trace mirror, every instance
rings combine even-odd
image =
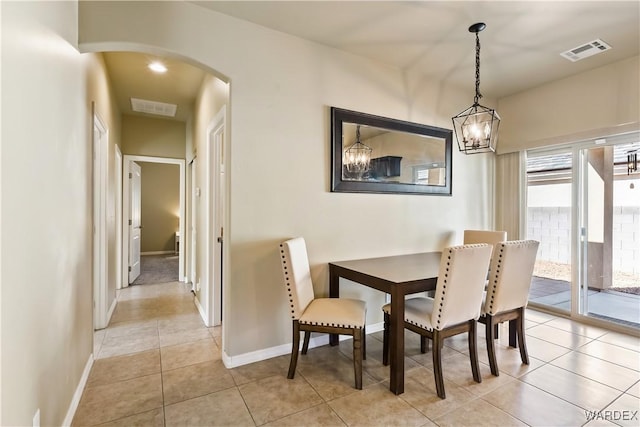
[[[343,192],[401,193],[418,194],[451,195],[452,165],[452,130],[377,116],[331,107],[332,127],[332,192]]]

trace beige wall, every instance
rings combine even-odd
[[[176,164],[168,164],[144,162],[136,162],[141,166],[142,172],[141,222],[143,226],[141,238],[141,252],[173,251],[175,232],[179,231],[180,187],[180,166]]]
[[[204,65],[228,77],[231,81],[230,124],[230,149],[227,153],[230,198],[227,243],[225,328],[227,333],[223,351],[231,357],[288,343],[291,339],[290,322],[277,252],[277,244],[286,238],[301,235],[307,239],[313,278],[318,296],[328,294],[328,261],[335,260],[435,250],[449,244],[461,242],[463,228],[484,228],[493,226],[493,157],[486,155],[466,156],[454,151],[453,197],[330,193],[329,106],[335,106],[389,117],[451,128],[450,118],[469,102],[469,93],[404,74],[384,65],[276,32],[204,9],[190,3],[160,2],[156,3],[88,2],[81,4],[80,40],[83,50],[125,45],[159,49]],[[370,302],[368,323],[376,323],[382,320],[378,307],[384,302],[382,295],[354,286],[345,288],[345,294],[361,296]],[[156,23],[171,15],[174,31],[169,34]]]
[[[122,115],[122,148],[123,154],[145,156],[185,159],[186,143],[186,127],[185,123],[166,119],[129,115]]]
[[[1,241],[2,263],[1,279],[2,397],[2,426],[31,425],[36,409],[40,409],[41,425],[62,425],[93,348],[92,289],[92,208],[91,101],[96,100],[96,109],[110,128],[112,138],[118,134],[118,119],[110,102],[108,85],[100,57],[96,55],[80,55],[74,46],[77,40],[77,4],[73,2],[2,2],[2,186]]]
[[[499,153],[506,153],[525,149],[565,143],[611,135],[622,132],[637,131],[640,127],[640,57],[636,56],[628,59],[543,85],[499,100],[498,110],[502,119],[500,126],[500,138],[497,148]]]

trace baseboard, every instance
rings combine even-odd
[[[202,319],[206,327],[208,324],[206,317],[205,311],[203,307],[201,306],[200,302],[197,297],[194,297],[194,304],[195,304]]]
[[[71,402],[65,418],[62,424],[64,426],[71,426],[74,417],[87,382],[90,371],[94,361],[92,352],[89,356],[82,375]]]
[[[106,317],[106,321],[105,326],[106,328],[109,324],[112,316],[116,307],[117,303],[117,295],[113,300],[111,305],[108,311]]]
[[[235,356],[229,356],[226,352],[222,351],[222,361],[226,368],[232,368],[269,359],[283,355],[290,354],[291,350],[291,343],[281,345],[269,348],[246,353]],[[329,337],[326,333],[321,336],[315,337],[310,339],[309,348],[313,348],[329,344]],[[384,322],[367,325],[366,330],[367,334],[382,331],[384,328]],[[339,339],[342,340],[350,339],[349,336],[340,335]]]
[[[147,252],[141,252],[140,256],[155,255],[162,255],[173,254],[178,255],[173,251],[151,251]]]

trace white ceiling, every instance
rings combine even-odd
[[[487,97],[498,98],[519,92],[552,81],[640,54],[640,1],[626,1],[335,1],[268,1],[195,1],[200,6],[286,33],[392,65],[411,75],[419,75],[468,89],[472,100],[474,90],[475,36],[467,30],[472,23],[484,22],[488,27],[480,33],[481,51],[481,93]],[[179,94],[168,92],[177,85],[164,85],[157,79],[137,78],[135,82],[129,81],[143,70],[129,70],[125,61],[135,61],[133,53],[113,61],[108,54],[107,62],[119,99],[134,95],[134,89],[153,97],[147,99],[168,102]],[[561,57],[560,53],[596,39],[601,39],[612,46],[610,50],[574,63]],[[185,88],[202,77],[188,67],[186,72],[175,62],[175,70],[165,74],[167,80],[175,78]]]

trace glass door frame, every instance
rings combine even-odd
[[[571,152],[572,156],[571,207],[571,229],[570,233],[571,251],[571,308],[570,312],[553,308],[542,304],[530,303],[530,307],[569,317],[579,321],[612,330],[640,336],[640,329],[596,318],[588,315],[587,256],[585,231],[586,209],[587,197],[585,185],[585,176],[587,169],[587,150],[591,148],[623,144],[640,140],[640,132],[632,132],[627,134],[603,137],[556,145],[552,147],[535,148],[524,151],[520,157],[522,176],[521,182],[522,206],[520,210],[520,236],[526,236],[527,230],[528,187],[527,180],[527,160],[529,154],[542,155]]]

